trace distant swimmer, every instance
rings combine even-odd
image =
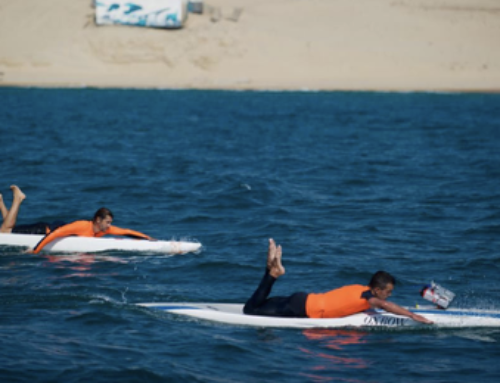
[[[285,270],[281,262],[282,252],[281,246],[276,246],[274,240],[270,238],[266,271],[259,286],[252,296],[246,303],[243,310],[245,314],[282,317],[313,318],[337,318],[355,314],[373,308],[379,308],[392,313],[409,317],[415,321],[431,325],[433,322],[423,317],[386,300],[392,293],[395,283],[395,278],[387,272],[379,271],[373,275],[368,286],[360,285],[348,285],[325,293],[317,294],[298,292],[286,297],[274,297],[268,298],[274,283],[279,277],[285,274]]]
[[[101,237],[105,235],[117,235],[149,240],[154,239],[147,235],[133,230],[120,228],[112,225],[113,215],[109,209],[102,207],[94,214],[93,221],[81,220],[70,223],[58,222],[51,223],[43,222],[27,225],[16,225],[17,218],[21,204],[26,197],[24,193],[16,185],[12,185],[11,188],[13,192],[13,201],[10,211],[6,207],[0,194],[0,208],[3,218],[3,223],[0,229],[0,233],[37,234],[43,234],[45,235],[39,243],[35,246],[31,252],[38,254],[44,247],[55,239],[70,236],[95,237]]]

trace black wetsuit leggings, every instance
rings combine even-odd
[[[307,293],[299,292],[287,297],[276,297],[268,298],[268,296],[276,279],[270,275],[267,269],[257,289],[252,296],[246,303],[243,310],[244,313],[250,315],[256,315],[282,317],[295,317],[302,318],[307,317],[306,310],[306,305]]]
[[[60,221],[50,223],[44,222],[39,222],[32,224],[21,225],[17,225],[13,228],[12,233],[23,234],[39,234],[46,235],[48,230],[50,232],[61,226],[65,225],[67,223]]]

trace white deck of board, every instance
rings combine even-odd
[[[167,302],[165,303],[143,303],[137,304],[140,306],[186,316],[228,324],[262,327],[307,328],[375,327],[396,327],[445,328],[486,327],[500,327],[500,311],[486,310],[467,310],[455,309],[441,310],[430,307],[426,307],[410,310],[424,316],[433,321],[433,326],[419,323],[407,317],[393,314],[379,310],[371,310],[361,313],[341,318],[314,319],[308,318],[286,318],[246,315],[242,313],[243,304],[197,303],[185,303]]]
[[[74,236],[57,239],[45,246],[42,251],[47,252],[99,252],[116,250],[119,251],[128,251],[147,252],[167,254],[178,254],[196,251],[201,248],[201,244],[193,242],[150,240],[113,237],[101,237],[99,238]],[[12,234],[0,233],[0,245],[7,246],[17,246],[29,248],[33,248],[43,237],[42,235],[16,234]]]

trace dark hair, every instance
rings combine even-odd
[[[397,283],[396,282],[395,278],[390,274],[384,271],[377,271],[372,277],[369,283],[369,287],[372,288],[376,288],[385,289],[387,285],[387,284],[391,283],[393,286]]]
[[[111,211],[108,209],[104,207],[103,207],[99,209],[98,209],[94,215],[93,220],[93,222],[96,222],[98,218],[103,219],[104,219],[108,216],[112,217],[110,218],[114,218],[114,217]]]

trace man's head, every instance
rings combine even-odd
[[[94,226],[95,230],[99,231],[104,232],[109,229],[113,220],[113,215],[112,213],[109,209],[102,207],[94,214],[93,221]]]
[[[370,281],[369,286],[374,296],[380,299],[385,300],[391,295],[397,280],[390,274],[384,271],[377,271],[372,277]]]

